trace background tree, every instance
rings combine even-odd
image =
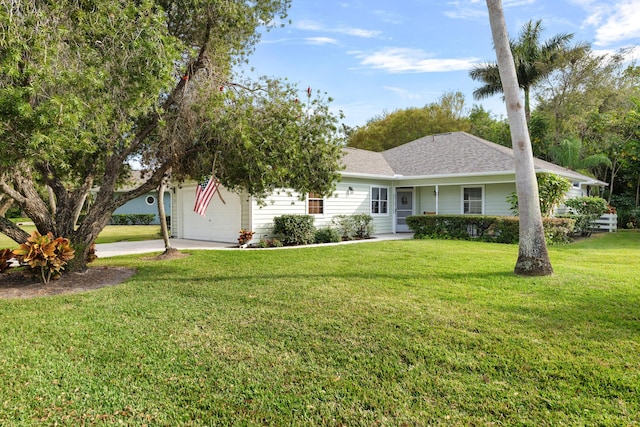
[[[521,102],[519,85],[506,27],[501,0],[487,0],[492,35],[496,52],[498,68],[505,96],[511,132],[515,164],[516,181],[519,215],[519,252],[517,262],[514,270],[516,274],[534,276],[549,275],[553,273],[546,245],[541,213],[531,144],[524,110]]]
[[[456,131],[468,131],[470,127],[469,119],[464,115],[464,108],[465,102],[463,93],[458,92],[450,92],[442,95],[437,102],[432,103],[420,108],[410,108],[383,114],[368,121],[364,126],[350,132],[347,143],[351,147],[376,151],[382,151],[399,146],[427,135]]]
[[[587,156],[583,155],[583,146],[582,141],[574,137],[565,139],[557,145],[551,147],[550,156],[555,164],[574,170],[587,175],[594,176],[592,169],[603,166],[611,168],[612,163],[608,157],[604,154],[600,153]]]
[[[490,112],[486,111],[482,106],[474,105],[469,115],[469,119],[471,126],[468,132],[474,135],[487,140],[507,147],[511,147],[511,138],[508,120],[501,118],[499,119],[492,116]]]
[[[518,39],[509,41],[510,47],[516,70],[519,87],[524,91],[524,110],[528,122],[530,118],[530,91],[536,84],[553,70],[557,63],[558,58],[566,51],[582,51],[586,46],[579,45],[569,49],[569,42],[573,39],[573,34],[562,34],[556,35],[542,43],[540,39],[543,29],[541,19],[535,22],[530,21],[524,25]],[[503,92],[498,66],[497,62],[488,62],[474,67],[469,73],[470,77],[474,80],[480,81],[485,84],[477,89],[473,93],[476,100],[484,99]]]
[[[204,168],[188,169],[207,162],[208,151],[232,154],[221,158],[217,176],[230,189],[263,195],[274,183],[300,190],[329,191],[336,176],[340,142],[333,133],[337,119],[327,111],[324,98],[313,98],[318,107],[307,121],[282,122],[305,113],[294,89],[272,81],[253,86],[235,83],[232,69],[244,61],[259,38],[258,27],[285,16],[290,0],[259,0],[252,2],[237,0],[165,0],[134,2],[124,0],[36,2],[23,0],[0,5],[0,24],[3,29],[0,53],[0,190],[15,201],[41,232],[70,238],[77,254],[71,269],[83,269],[90,245],[109,220],[112,212],[128,201],[157,188],[170,167],[184,176],[198,176]],[[138,187],[114,197],[115,186],[128,174],[130,159],[142,159],[145,167],[144,180]],[[190,140],[174,141],[166,138],[166,129],[179,128],[185,118],[201,127]],[[10,221],[0,220],[0,231],[21,243],[27,237]],[[100,188],[82,221],[76,224],[75,217],[90,190]],[[244,114],[263,119],[251,130],[236,125]],[[53,190],[57,211],[43,194],[47,185]],[[192,100],[205,98],[204,90],[213,95],[210,103],[198,106]],[[311,143],[324,147],[314,151],[313,163],[306,150]],[[270,122],[265,117],[281,118]],[[312,137],[304,136],[312,129]]]

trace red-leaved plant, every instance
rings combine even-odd
[[[242,246],[246,244],[250,241],[251,241],[255,232],[244,229],[241,229],[239,233],[238,243]]]
[[[14,257],[13,253],[11,249],[0,249],[0,274],[5,272],[5,271],[11,267],[11,265],[10,260]]]
[[[54,238],[51,232],[45,235],[41,235],[38,231],[34,231],[28,239],[26,243],[21,244],[19,248],[14,250],[13,254],[20,264],[30,268],[34,274],[45,284],[51,280],[60,278],[62,271],[69,260],[74,258],[74,249],[71,247],[69,239],[60,237]]]

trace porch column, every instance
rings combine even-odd
[[[439,213],[439,185],[436,184],[435,187],[435,192],[434,190],[436,200],[435,201],[435,212],[437,216]]]

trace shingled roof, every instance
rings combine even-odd
[[[380,153],[351,148],[346,149],[343,159],[345,166],[343,173],[357,175],[362,174],[389,177],[397,176],[410,177],[427,177],[442,175],[479,175],[513,173],[515,169],[513,150],[464,132],[453,132],[427,136]],[[536,158],[534,162],[537,172],[552,172],[576,181],[606,184],[573,171]]]

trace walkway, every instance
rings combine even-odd
[[[136,254],[140,254],[164,251],[164,240],[148,240],[146,241],[109,243],[96,245],[96,253],[99,258],[103,258],[121,255]],[[191,249],[202,250],[240,250],[237,246],[230,243],[226,243],[172,238],[171,243],[172,247],[179,250]],[[373,242],[384,240],[391,240],[412,239],[413,233],[399,233],[397,234],[387,234],[375,235],[373,239],[348,241],[324,245],[351,244]],[[305,246],[288,247],[284,249],[303,248],[317,245],[307,245]]]

